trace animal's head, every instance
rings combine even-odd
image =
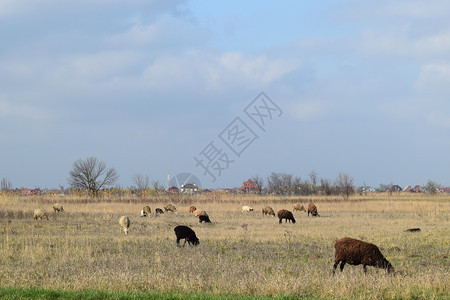
[[[294,224],[296,222],[294,218],[292,218],[292,223]]]
[[[49,220],[48,216],[44,213],[42,216],[42,218],[46,218],[44,219]]]
[[[126,236],[127,234],[128,236],[128,228],[123,228],[123,230]]]
[[[199,245],[199,239],[197,238],[192,238],[190,239],[192,244],[196,246]]]
[[[377,264],[376,265],[377,267],[385,269],[387,273],[394,273],[395,271],[394,267],[393,267],[389,261],[384,258]]]

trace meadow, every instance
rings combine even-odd
[[[92,290],[116,293],[187,295],[220,296],[233,295],[261,297],[291,297],[357,299],[449,299],[450,266],[448,257],[450,248],[450,195],[392,194],[355,195],[346,200],[335,197],[284,197],[216,194],[212,195],[140,197],[132,195],[119,196],[105,195],[97,199],[69,195],[35,196],[0,195],[0,278],[2,288],[34,288],[73,292]],[[376,244],[396,269],[395,275],[387,275],[384,270],[369,267],[365,276],[362,266],[346,266],[343,272],[332,275],[335,240],[347,236]],[[320,217],[308,218],[305,212],[294,212],[297,223],[278,224],[278,218],[261,215],[261,208],[268,204],[276,211],[284,208],[292,211],[295,203],[306,205],[312,200],[317,206]],[[200,240],[200,246],[176,247],[174,230],[175,225],[188,225],[195,231]],[[190,204],[208,212],[212,224],[202,224],[188,211]],[[125,237],[117,222],[121,215],[127,215],[131,221],[129,234]],[[173,202],[179,213],[167,213],[155,216],[154,209]],[[37,207],[47,212],[50,220],[33,221],[33,211]],[[138,215],[145,204],[152,208],[152,216],[144,218]],[[52,202],[64,205],[65,213],[53,213]],[[249,213],[241,213],[241,205],[250,205],[256,210]],[[404,230],[420,226],[421,232],[411,233]]]

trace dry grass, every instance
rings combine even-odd
[[[111,291],[180,291],[222,294],[269,295],[285,294],[326,298],[444,298],[449,296],[450,198],[443,196],[433,197],[422,195],[408,195],[356,196],[347,201],[337,198],[316,197],[312,199],[317,205],[321,218],[308,218],[304,212],[293,213],[298,223],[279,225],[276,218],[261,215],[261,208],[268,203],[277,211],[283,207],[292,211],[294,203],[307,204],[310,198],[281,198],[234,195],[216,195],[209,200],[205,197],[135,199],[129,195],[95,200],[72,196],[26,197],[3,195],[0,199],[0,275],[2,286],[54,288],[64,290],[100,289]],[[397,270],[396,276],[385,275],[384,271],[369,267],[367,276],[363,275],[362,267],[346,266],[343,273],[333,277],[332,270],[335,240],[346,235],[375,243]],[[194,229],[201,241],[198,247],[176,248],[173,228],[181,223]],[[141,218],[138,213],[147,203],[153,210],[169,202],[175,203],[179,214],[166,213],[157,217]],[[188,211],[191,203],[208,212],[213,224],[201,224]],[[130,235],[126,236],[121,232],[118,222],[120,215],[127,215],[131,218]],[[49,215],[51,221],[34,221],[31,214],[35,208],[43,208]],[[55,214],[50,206],[56,201],[64,205],[65,214]],[[253,213],[241,213],[240,206],[250,204],[256,209]],[[418,233],[405,233],[406,228],[419,227],[423,230]]]

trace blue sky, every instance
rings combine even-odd
[[[132,175],[142,173],[165,184],[168,170],[173,175],[184,172],[194,173],[205,187],[239,186],[241,182],[256,174],[266,177],[273,171],[294,173],[304,179],[313,169],[321,177],[334,180],[341,171],[353,177],[356,185],[398,184],[403,185],[425,184],[429,179],[450,187],[449,163],[450,97],[450,3],[446,1],[328,1],[247,1],[240,3],[217,1],[111,1],[1,0],[0,6],[0,177],[7,177],[15,187],[34,187],[49,188],[67,185],[67,175],[76,159],[94,156],[117,169],[120,176],[118,184],[124,187],[132,185]],[[219,135],[236,117],[240,117],[259,137],[238,157],[220,141]],[[280,116],[273,116],[264,132],[245,116],[244,109],[263,91],[284,113]],[[233,162],[213,181],[194,161],[212,140]]]

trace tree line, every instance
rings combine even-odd
[[[265,179],[257,174],[250,178],[256,183],[257,189],[256,193],[267,193],[281,196],[298,195],[306,196],[319,194],[328,196],[335,195],[339,195],[347,199],[357,191],[354,186],[352,177],[345,173],[339,173],[334,181],[324,178],[319,178],[317,172],[313,171],[304,179],[291,173],[277,172],[273,172]],[[98,196],[99,191],[105,188],[114,186],[119,177],[118,172],[113,168],[107,168],[106,163],[98,160],[96,157],[88,157],[88,158],[75,160],[69,174],[67,181],[72,189],[86,190],[90,196],[94,197]],[[149,177],[140,173],[136,173],[132,178],[136,190],[141,192],[151,188],[157,192],[164,190],[164,186],[157,180],[150,181]],[[437,193],[441,185],[433,181],[429,180],[424,188],[426,192],[433,194]],[[0,182],[0,190],[5,191],[12,190],[12,183],[6,178],[2,178]],[[390,184],[386,190],[393,191],[388,188],[394,185]]]

